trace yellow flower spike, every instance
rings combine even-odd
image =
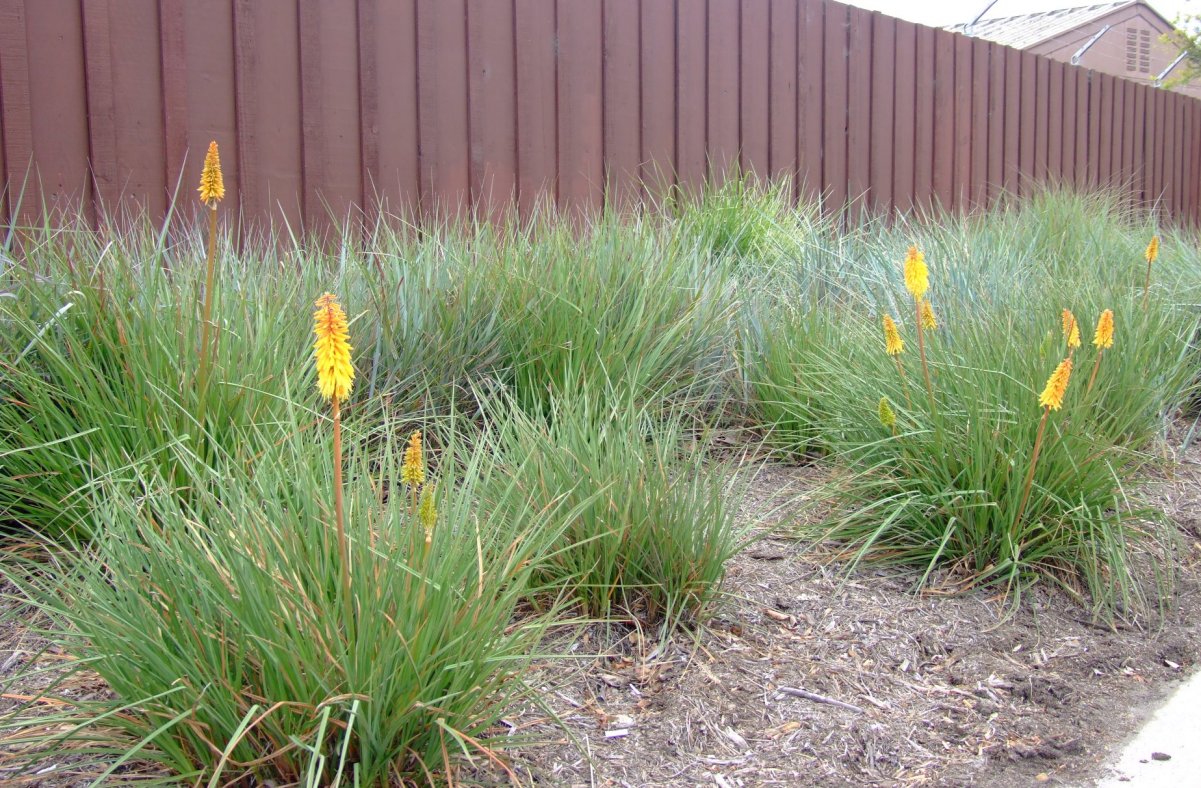
[[[344,401],[353,387],[354,371],[351,362],[351,347],[348,342],[349,336],[347,319],[345,313],[333,294],[326,293],[317,300],[314,315],[314,331],[316,338],[314,345],[314,355],[317,367],[319,392],[327,400]]]
[[[1073,350],[1081,346],[1081,339],[1078,322],[1072,312],[1065,308],[1062,312],[1062,331],[1069,350]]]
[[[1157,258],[1159,250],[1160,240],[1158,235],[1153,235],[1145,251],[1145,259],[1149,264],[1154,262]]]
[[[896,414],[886,397],[882,397],[879,402],[878,407],[878,417],[882,426],[890,429],[896,426]]]
[[[1096,326],[1093,342],[1094,346],[1101,349],[1107,349],[1112,348],[1114,331],[1113,312],[1111,309],[1105,309],[1101,315]]]
[[[928,269],[924,259],[924,254],[913,244],[909,249],[904,264],[904,277],[906,287],[913,297],[919,299],[923,298],[929,287],[928,274]]]
[[[1050,377],[1039,399],[1039,406],[1058,411],[1062,406],[1072,371],[1072,363],[1071,358],[1062,360]]]
[[[198,188],[201,202],[215,211],[216,203],[223,199],[225,192],[217,144],[215,140],[210,142],[205,158],[202,170],[200,184]]]
[[[895,322],[890,315],[886,314],[883,317],[883,327],[886,345],[885,349],[887,354],[891,356],[897,356],[903,352],[904,345]]]
[[[420,431],[414,431],[411,435],[404,455],[401,476],[403,482],[413,488],[421,486],[425,480],[422,446],[422,436]]]
[[[938,323],[934,312],[928,299],[921,301],[921,321],[923,329],[934,330],[938,328]]]

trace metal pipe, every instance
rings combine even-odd
[[[963,34],[966,36],[972,36],[972,31],[977,22],[999,1],[997,0],[991,0],[983,10],[970,22],[965,25],[963,29]]]
[[[1112,26],[1107,24],[1074,53],[1070,59],[1071,65],[1078,65],[1082,55],[1098,41]]]
[[[1178,65],[1187,57],[1187,53],[1183,52],[1155,78],[1154,83],[1155,87],[1161,87],[1163,83],[1164,78]]]

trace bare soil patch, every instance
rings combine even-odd
[[[654,786],[705,785],[731,786],[1090,785],[1113,750],[1122,744],[1177,682],[1195,670],[1201,650],[1201,445],[1176,456],[1171,473],[1146,485],[1145,494],[1168,514],[1181,536],[1176,546],[1147,560],[1176,567],[1175,583],[1164,616],[1109,626],[1091,621],[1086,610],[1061,593],[1041,589],[1027,595],[1018,613],[1006,618],[1006,602],[988,591],[952,596],[913,593],[913,575],[865,565],[849,576],[828,560],[829,552],[786,536],[764,538],[732,562],[727,581],[728,598],[708,627],[665,643],[630,626],[614,624],[558,633],[542,651],[570,656],[539,661],[531,682],[538,698],[513,711],[499,735],[529,734],[544,742],[512,753],[509,764],[522,784]],[[0,677],[9,696],[0,712],[39,690],[50,677],[21,669],[51,667],[64,656],[43,649],[20,607],[9,600],[0,623]],[[821,469],[765,462],[756,476],[743,515],[769,534],[823,477]],[[104,696],[104,684],[82,676],[62,691],[74,700]],[[67,758],[35,783],[72,786],[80,780]],[[506,774],[482,767],[458,774],[460,783],[503,784]],[[0,769],[0,782],[16,778]]]

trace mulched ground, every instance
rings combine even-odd
[[[1086,611],[1061,593],[1029,592],[1015,615],[988,591],[956,596],[912,593],[913,576],[866,566],[847,576],[828,560],[829,553],[791,538],[764,538],[730,564],[727,599],[708,628],[667,643],[619,624],[560,634],[542,652],[570,654],[570,658],[540,661],[531,682],[538,698],[517,709],[504,721],[514,734],[532,735],[547,743],[524,748],[510,757],[513,772],[524,785],[719,786],[1091,785],[1107,760],[1180,680],[1195,670],[1201,650],[1201,444],[1175,456],[1171,473],[1146,486],[1143,493],[1167,513],[1181,535],[1177,545],[1146,560],[1178,568],[1167,612],[1111,628],[1091,621]],[[744,515],[766,533],[781,533],[824,472],[765,462],[753,480]],[[0,673],[9,693],[32,692],[40,679],[12,680],[40,645],[11,606],[0,627]],[[464,770],[462,782],[503,782],[503,772]],[[82,680],[68,694],[95,697],[105,688]],[[42,784],[70,785],[76,782],[61,772]]]

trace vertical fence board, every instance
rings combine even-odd
[[[419,128],[420,168],[424,211],[430,214],[462,214],[470,205],[470,190],[468,92],[465,13],[465,0],[417,0]],[[538,3],[538,13],[546,13],[546,4]]]
[[[1070,185],[1074,183],[1075,174],[1076,108],[1076,76],[1074,67],[1064,67],[1063,72],[1062,105],[1060,109],[1061,115],[1061,184]]]
[[[663,188],[675,183],[676,159],[675,138],[676,118],[676,24],[673,0],[643,0],[641,7],[641,133],[642,180],[655,196],[661,195]]]
[[[117,129],[109,7],[108,0],[96,0],[82,5],[87,84],[87,110],[89,134],[89,158],[98,209],[103,210],[114,205],[119,195],[119,183],[116,134]],[[29,156],[33,155],[33,147],[31,143]]]
[[[366,59],[361,87],[363,112],[364,187],[379,200],[382,209],[399,211],[402,215],[411,214],[420,203],[418,110],[416,0],[360,0],[360,36],[361,60]]]
[[[551,205],[557,204],[557,184],[556,171],[558,158],[557,95],[557,74],[555,50],[556,23],[554,9],[541,0],[516,0],[515,13],[516,45],[518,171],[519,206],[523,217],[530,217],[544,200]]]
[[[1034,176],[1040,183],[1046,179],[1048,170],[1049,130],[1050,105],[1049,98],[1050,76],[1050,62],[1044,58],[1038,58],[1036,62],[1035,81],[1035,129]]]
[[[559,118],[559,198],[562,207],[585,212],[599,207],[603,200],[604,175],[603,171],[601,19],[601,0],[558,0],[559,77],[558,96]]]
[[[914,204],[919,207],[932,206],[934,199],[933,167],[935,142],[934,122],[936,113],[934,85],[936,77],[934,48],[935,32],[931,27],[917,26],[916,33],[915,119],[914,170]]]
[[[235,89],[236,158],[242,214],[258,222],[275,216],[277,209],[290,227],[298,231],[307,224],[306,185],[301,77],[297,65],[301,59],[298,7],[291,3],[266,4],[255,0],[237,0],[234,10],[234,48],[232,81]],[[205,95],[216,97],[227,77],[216,69],[202,87]],[[189,61],[205,56],[200,41],[189,45]],[[190,143],[194,157],[203,155],[204,138]],[[190,8],[190,14],[201,10]]]
[[[770,172],[769,161],[769,141],[770,35],[770,0],[743,0],[741,7],[740,44],[740,117],[741,163],[742,170],[763,176]]]
[[[1007,101],[1005,74],[1006,57],[1004,48],[994,43],[989,43],[989,125],[987,139],[987,175],[986,182],[989,203],[996,201],[1003,189],[1004,181],[1005,120]]]
[[[897,29],[895,19],[876,14],[873,18],[872,36],[870,187],[872,198],[871,206],[878,214],[890,211],[895,203],[893,179],[894,167],[893,153],[895,137],[900,135],[905,120],[896,115],[894,105],[897,87],[895,77],[897,65],[895,51]],[[911,127],[912,116],[907,120]]]
[[[168,96],[165,118],[167,134],[167,187],[179,186],[179,208],[189,215],[197,208],[196,189],[209,143],[215,141],[221,152],[221,166],[228,204],[240,205],[244,187],[238,133],[238,75],[237,28],[234,17],[236,4],[223,4],[207,7],[183,0],[171,0],[162,3],[163,24],[167,24],[167,14],[178,17],[179,30],[171,36],[179,52],[169,52],[163,43],[163,59],[184,62],[184,94],[181,103],[178,96]],[[177,160],[173,148],[177,144],[180,124],[183,128],[184,155]],[[165,69],[163,89],[167,90],[169,81],[178,78]],[[262,167],[256,161],[251,168]]]
[[[1146,201],[1146,179],[1147,175],[1146,158],[1144,147],[1144,131],[1146,119],[1146,109],[1147,87],[1139,84],[1134,84],[1134,93],[1133,158],[1133,187],[1135,200],[1141,204]]]
[[[1144,139],[1142,169],[1142,178],[1143,190],[1142,199],[1144,204],[1153,205],[1158,198],[1157,189],[1155,161],[1155,150],[1157,146],[1158,130],[1156,111],[1156,95],[1158,91],[1148,86],[1142,86],[1144,115],[1143,117]]]
[[[848,59],[847,158],[848,197],[852,219],[857,219],[864,208],[870,181],[871,135],[871,116],[875,109],[872,105],[871,81],[872,73],[872,12],[852,7],[849,12],[848,37]]]
[[[707,57],[708,81],[707,112],[708,146],[707,150],[713,184],[720,185],[738,163],[739,146],[739,0],[708,0]]]
[[[678,0],[677,31],[676,35],[677,49],[676,75],[677,79],[677,138],[676,151],[679,182],[693,192],[702,188],[707,172],[706,150],[707,146],[707,10],[705,0]]]
[[[1076,88],[1076,108],[1075,163],[1074,167],[1075,175],[1075,185],[1083,190],[1088,184],[1089,137],[1090,131],[1090,110],[1091,92],[1089,72],[1081,67],[1075,70]]]
[[[610,0],[603,5],[604,167],[609,199],[621,205],[632,205],[640,193],[641,131],[641,93],[640,70],[639,13],[637,0]]]
[[[835,3],[827,5],[824,23],[824,103],[822,112],[824,123],[822,169],[822,184],[825,190],[828,210],[840,211],[847,202],[847,113],[849,100],[847,76],[848,7]]]
[[[1189,102],[1190,108],[1190,130],[1189,137],[1190,143],[1188,149],[1191,155],[1188,182],[1190,186],[1190,203],[1188,215],[1188,223],[1195,228],[1201,224],[1201,149],[1198,149],[1198,140],[1201,136],[1201,102]]]
[[[1096,72],[1089,70],[1089,117],[1088,150],[1088,185],[1093,188],[1097,187],[1100,183],[1105,171],[1102,165],[1102,155],[1101,144],[1104,107],[1102,97],[1103,92],[1101,75]]]
[[[798,140],[798,190],[805,199],[815,199],[823,196],[824,116],[823,90],[825,61],[825,24],[824,19],[826,4],[821,0],[799,0],[797,27],[798,44],[797,63],[797,106],[796,129]]]
[[[1181,143],[1178,147],[1181,151],[1181,167],[1180,171],[1181,191],[1179,209],[1179,217],[1187,222],[1193,211],[1192,196],[1192,164],[1194,151],[1196,144],[1195,132],[1192,123],[1192,107],[1182,96],[1180,101],[1181,119]]]
[[[954,154],[952,174],[952,205],[959,211],[966,206],[971,196],[971,175],[972,165],[971,146],[973,91],[972,80],[972,39],[962,36],[955,36],[954,105]]]
[[[1019,180],[1020,194],[1025,195],[1029,194],[1031,189],[1031,181],[1035,175],[1038,113],[1037,57],[1028,52],[1021,52],[1021,77],[1019,147],[1019,165],[1020,173]]]
[[[468,35],[470,167],[472,202],[489,215],[500,216],[513,203],[517,182],[517,122],[515,109],[516,79],[514,56],[514,6],[510,0],[469,0],[467,10]]]
[[[1115,131],[1117,132],[1115,121],[1114,85],[1115,81],[1110,74],[1100,74],[1101,92],[1101,107],[1099,148],[1099,185],[1108,188],[1112,187],[1116,177],[1116,167],[1113,159]]]
[[[17,58],[28,58],[15,69],[18,80],[26,79],[27,96],[16,95],[14,138],[32,146],[17,162],[19,171],[10,187],[19,192],[31,155],[36,163],[24,196],[23,213],[27,216],[40,212],[42,200],[53,215],[69,214],[82,208],[86,219],[91,221],[88,164],[88,127],[86,115],[79,110],[86,105],[85,68],[80,7],[76,4],[55,0],[28,5],[24,22],[17,30],[23,41],[14,48]],[[0,71],[9,64],[8,58],[0,54]],[[7,132],[8,112],[0,120]],[[43,41],[54,41],[54,46],[36,46]],[[0,39],[0,49],[8,47],[7,39]],[[27,40],[29,50],[22,51]]]
[[[911,23],[897,20],[895,27],[894,123],[891,160],[893,167],[892,179],[893,203],[897,210],[908,213],[914,206],[914,177],[916,152],[915,137],[916,107],[915,80],[905,76],[916,72],[916,27]]]
[[[955,128],[954,87],[955,34],[939,29],[934,32],[934,53],[935,57],[934,94],[935,116],[933,154],[934,199],[945,209],[954,207],[954,182],[953,178],[955,145],[954,132]]]
[[[770,53],[769,74],[769,100],[768,109],[770,120],[768,147],[768,172],[773,176],[794,176],[797,165],[797,138],[796,129],[797,95],[797,0],[772,0],[770,8],[770,30],[768,42]]]
[[[1059,62],[1050,62],[1049,68],[1046,170],[1046,177],[1056,184],[1062,182],[1062,154],[1063,122],[1063,90],[1065,70],[1064,64]]]
[[[1171,199],[1170,210],[1175,214],[1180,211],[1182,204],[1183,171],[1182,166],[1182,153],[1185,142],[1182,137],[1181,119],[1182,113],[1182,95],[1177,93],[1169,93],[1168,98],[1170,109],[1170,131],[1167,151],[1170,151],[1169,164],[1171,175]]]
[[[971,40],[971,85],[969,91],[971,99],[971,125],[969,139],[971,154],[970,188],[968,194],[968,201],[971,206],[978,207],[985,205],[987,201],[988,145],[991,71],[989,67],[990,43],[980,39]]]
[[[1152,199],[1158,204],[1163,204],[1165,191],[1164,146],[1168,134],[1166,112],[1166,92],[1157,88],[1154,92],[1154,113],[1156,133],[1152,139],[1152,148],[1154,157],[1153,170],[1153,188]]]
[[[182,182],[187,151],[188,113],[188,76],[186,55],[185,12],[183,0],[159,0],[158,7],[162,86],[164,171],[164,182],[168,190],[173,190],[177,183]]]
[[[357,207],[363,204],[363,195],[359,95],[359,73],[357,17],[354,0],[301,0],[300,9],[302,91],[302,123],[304,131],[306,214],[310,223],[318,225],[327,221],[338,227],[349,220],[358,220]],[[309,178],[311,162],[322,175],[318,179]]]
[[[1005,68],[1005,93],[1007,101],[1004,118],[1004,188],[1009,195],[1017,195],[1020,191],[1021,160],[1020,155],[1020,135],[1023,109],[1021,97],[1023,87],[1021,77],[1022,60],[1020,51],[1010,48],[1004,48]]]
[[[1122,112],[1119,122],[1121,126],[1120,177],[1120,185],[1123,192],[1123,197],[1129,204],[1131,201],[1133,177],[1134,97],[1135,83],[1124,79],[1117,82],[1120,92]]]

